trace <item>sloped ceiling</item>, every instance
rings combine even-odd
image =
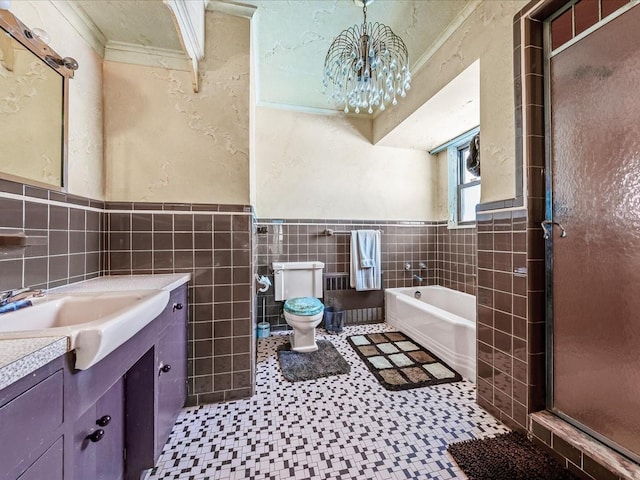
[[[356,24],[362,23],[362,9],[354,4],[353,0],[249,0],[245,2],[257,6],[257,55],[259,90],[259,101],[269,104],[292,105],[323,109],[334,109],[323,93],[322,81],[324,60],[330,44],[340,32]],[[376,0],[367,7],[367,21],[384,23],[403,39],[409,51],[410,65],[415,65],[425,52],[431,47],[469,2],[468,0]]]
[[[182,51],[182,45],[168,7],[160,0],[74,0],[74,5],[81,8],[94,23],[108,42],[113,42],[178,51]]]
[[[343,107],[330,104],[323,92],[322,80],[325,55],[332,41],[342,30],[362,22],[362,9],[352,0],[242,0],[242,4],[256,8],[253,16],[256,51],[255,61],[258,104],[312,111],[341,111]],[[478,4],[478,0],[374,0],[367,8],[367,21],[384,23],[402,38],[408,48],[411,68],[414,73],[456,24]],[[128,44],[180,52],[182,48],[170,11],[162,0],[74,0],[75,6],[83,10],[104,36],[107,43]],[[384,144],[428,150],[463,132],[460,124],[476,126],[479,121],[478,71],[473,69],[449,89],[445,88],[430,105],[420,109],[406,121],[406,126],[400,126],[401,133],[386,138]],[[228,0],[210,0],[209,9],[215,9],[215,4],[228,6],[238,3]],[[449,122],[443,122],[440,112],[446,113]],[[465,122],[457,121],[464,116]]]

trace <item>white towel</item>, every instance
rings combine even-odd
[[[375,266],[375,251],[379,235],[379,231],[373,230],[358,230],[356,233],[360,268],[371,268]]]
[[[377,230],[352,230],[351,236],[350,285],[358,291],[375,290],[381,289],[381,232]],[[372,264],[368,267],[362,266]]]

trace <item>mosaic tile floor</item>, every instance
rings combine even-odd
[[[394,330],[385,324],[348,327],[340,335],[329,335],[320,330],[317,338],[330,340],[351,366],[351,373],[304,382],[290,383],[283,378],[277,362],[276,348],[287,341],[287,331],[258,341],[257,378],[256,394],[250,399],[226,403],[187,408],[180,416],[156,467],[147,473],[146,480],[170,479],[191,480],[236,479],[368,479],[375,480],[420,478],[442,480],[466,478],[445,450],[450,442],[495,435],[509,430],[475,404],[475,389],[471,383],[464,381],[405,391],[387,391],[377,381],[346,341],[346,336]]]

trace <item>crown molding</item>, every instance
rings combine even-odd
[[[437,38],[427,51],[424,52],[418,59],[411,70],[413,77],[422,70],[431,58],[444,44],[455,31],[459,29],[462,24],[469,18],[482,2],[482,0],[471,0],[454,19]]]
[[[270,102],[258,101],[256,103],[256,107],[260,107],[276,109],[309,114],[325,116],[344,117],[348,117],[371,120],[373,117],[367,113],[356,114],[355,112],[350,112],[346,114],[341,110],[336,109],[336,110],[326,108],[312,107],[307,107],[298,105]]]
[[[191,71],[191,61],[187,55],[181,51],[150,47],[122,42],[108,41],[105,48],[104,60],[109,61],[154,67],[159,68],[167,68],[172,70]]]
[[[253,5],[249,5],[225,0],[210,0],[206,6],[206,9],[210,11],[215,11],[235,16],[246,18],[252,18],[258,7]]]
[[[50,0],[51,3],[70,24],[85,41],[103,58],[105,54],[105,47],[107,41],[104,35],[82,8],[74,3],[62,0]]]

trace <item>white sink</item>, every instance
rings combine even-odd
[[[168,303],[170,292],[166,290],[145,290],[136,292],[70,293],[50,294],[40,298],[33,299],[34,305],[17,311],[0,315],[0,338],[18,338],[44,336],[68,336],[70,344],[68,348],[76,350],[75,368],[82,370],[87,369],[102,359],[132,337],[160,314]]]

